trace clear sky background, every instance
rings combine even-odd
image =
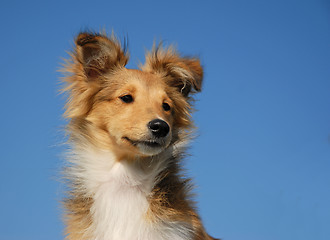
[[[62,1],[1,1],[0,5],[0,67],[1,71],[0,84],[0,240],[62,240],[63,227],[61,220],[60,200],[63,193],[63,185],[57,180],[62,163],[60,155],[63,150],[63,127],[65,123],[62,117],[64,98],[58,94],[61,58],[66,58],[73,44],[73,38],[81,30],[88,28],[96,30],[114,30],[121,39],[128,37],[131,60],[127,67],[136,68],[139,61],[143,62],[145,49],[150,49],[154,40],[163,40],[167,43],[176,43],[181,53],[200,56],[205,69],[205,80],[202,93],[198,95],[196,107],[200,110],[194,114],[200,135],[191,146],[191,157],[186,160],[187,173],[195,179],[199,210],[209,234],[228,240],[330,240],[330,2],[326,0],[264,0],[172,1]]]

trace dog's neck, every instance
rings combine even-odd
[[[98,170],[98,174],[92,173],[96,186],[92,189],[94,202],[91,211],[93,218],[93,222],[92,226],[95,239],[134,239],[141,230],[147,231],[146,219],[148,210],[148,198],[151,192],[153,185],[154,173],[150,172],[145,174],[143,169],[139,166],[127,161],[123,160],[119,162],[112,159],[110,154],[108,160],[113,161],[111,168],[104,167]],[[101,159],[102,162],[107,159]],[[141,233],[144,235],[148,233]]]
[[[155,222],[153,215],[149,209],[149,198],[152,197],[152,190],[157,182],[159,174],[166,168],[172,152],[170,149],[157,156],[132,160],[121,160],[120,162],[112,152],[91,148],[76,148],[74,154],[75,157],[71,160],[74,166],[72,173],[81,184],[87,197],[92,198],[93,202],[90,210],[92,222],[88,231],[93,240],[122,239],[125,240],[140,239],[190,239],[191,229],[185,224],[174,222]],[[163,238],[159,238],[159,236],[164,236]]]

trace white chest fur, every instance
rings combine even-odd
[[[94,197],[94,203],[91,210],[93,215],[94,234],[97,240],[126,239],[138,239],[146,234],[148,224],[145,219],[148,208],[147,193],[138,182],[135,182],[121,163],[116,163],[113,167],[109,174],[109,181],[101,184],[96,191]]]
[[[191,226],[185,223],[172,221],[164,221],[160,219],[156,222],[147,218],[147,212],[149,207],[148,198],[154,185],[158,173],[164,168],[164,164],[157,159],[147,168],[142,168],[135,164],[124,162],[116,162],[111,153],[98,153],[84,149],[83,159],[79,159],[80,170],[78,174],[80,179],[82,178],[88,195],[92,196],[94,200],[91,210],[92,218],[92,225],[88,232],[93,236],[91,240],[191,240],[192,232]]]

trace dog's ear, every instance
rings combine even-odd
[[[203,76],[203,69],[198,58],[188,57],[182,57],[177,53],[173,47],[165,49],[160,46],[153,49],[152,52],[147,54],[146,59],[146,64],[142,67],[144,71],[163,73],[167,78],[168,84],[176,88],[186,97],[191,93],[201,91]]]
[[[76,39],[76,55],[77,59],[82,66],[84,70],[85,74],[88,79],[93,79],[114,69],[118,67],[124,67],[127,63],[128,59],[128,55],[125,49],[123,50],[120,45],[117,39],[113,36],[110,38],[104,35],[91,33],[80,33]]]

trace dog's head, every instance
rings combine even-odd
[[[132,155],[145,155],[149,156],[158,154],[168,147],[177,137],[179,129],[183,130],[191,127],[190,114],[190,94],[201,90],[203,72],[199,60],[195,58],[182,57],[171,47],[165,49],[161,47],[155,48],[146,56],[146,62],[140,70],[128,69],[125,66],[128,61],[128,55],[115,38],[99,34],[81,33],[76,40],[76,48],[72,56],[72,61],[67,63],[65,70],[71,74],[65,78],[67,85],[65,90],[69,92],[69,100],[66,107],[66,116],[70,119],[75,131],[80,132],[93,142],[110,148],[123,156]]]

